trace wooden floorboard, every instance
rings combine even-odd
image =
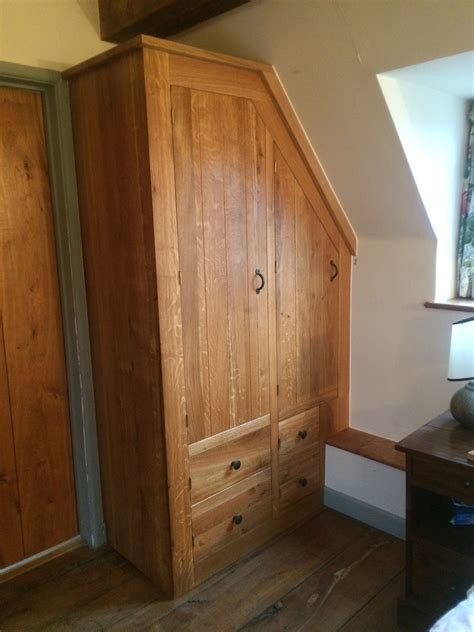
[[[402,542],[330,510],[326,510],[315,518],[240,561],[178,600],[164,600],[151,583],[112,550],[92,552],[85,548],[75,551],[0,586],[0,632],[61,631],[147,630],[168,631],[268,631],[272,630],[326,632],[341,630],[345,632],[370,631],[399,632],[395,620],[395,604],[403,588],[404,547]]]

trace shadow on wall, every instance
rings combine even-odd
[[[100,39],[100,24],[98,4],[98,0],[76,0],[80,8],[84,14],[90,24],[99,37]]]

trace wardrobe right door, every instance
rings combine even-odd
[[[276,255],[277,350],[278,392],[279,419],[283,419],[310,408],[323,399],[329,399],[337,395],[338,381],[339,309],[339,262],[338,251],[319,219],[316,210],[311,204],[279,150],[275,146],[275,171],[274,188]]]

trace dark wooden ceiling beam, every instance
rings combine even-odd
[[[139,34],[144,34],[165,37],[177,33],[238,6],[249,2],[249,0],[99,0],[101,39],[118,43]]]

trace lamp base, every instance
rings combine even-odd
[[[455,393],[451,400],[450,405],[451,412],[454,418],[464,427],[470,430],[474,431],[474,381],[470,381],[462,388]]]

